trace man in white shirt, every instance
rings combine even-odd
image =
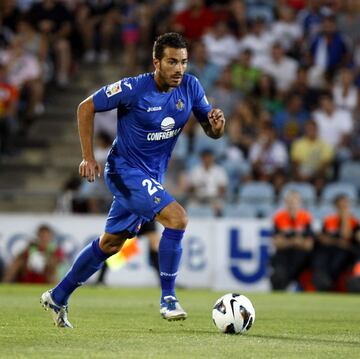
[[[348,145],[349,137],[353,129],[353,120],[351,114],[347,111],[337,109],[335,105],[331,93],[326,93],[320,97],[320,109],[314,112],[313,117],[319,129],[319,138],[331,145],[333,149],[345,147]]]
[[[189,185],[190,183],[189,192],[191,197],[190,202],[195,203],[208,204],[214,208],[215,215],[220,213],[222,208],[228,182],[228,177],[226,171],[220,166],[215,163],[214,155],[211,149],[204,149],[201,153],[201,163],[192,169],[189,175]]]
[[[298,63],[293,59],[285,55],[283,47],[280,43],[277,42],[272,45],[271,51],[271,55],[269,57],[265,57],[259,58],[254,62],[254,66],[260,69],[275,79],[278,90],[282,92],[286,92],[290,87],[293,81],[295,80],[298,67]]]

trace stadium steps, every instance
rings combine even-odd
[[[0,212],[52,212],[56,207],[56,203],[65,181],[77,171],[81,155],[76,119],[76,112],[78,104],[85,98],[103,85],[114,82],[121,77],[121,66],[117,63],[113,63],[106,66],[90,65],[81,66],[81,70],[68,88],[62,91],[52,87],[47,89],[46,112],[36,120],[30,128],[27,137],[18,139],[16,145],[21,151],[19,155],[13,158],[4,160],[0,164]]]

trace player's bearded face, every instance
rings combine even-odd
[[[181,82],[187,66],[188,58],[187,51],[185,48],[183,49],[165,48],[163,58],[160,60],[154,60],[157,75],[165,87],[175,87],[179,86]]]

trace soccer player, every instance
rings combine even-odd
[[[50,309],[55,323],[58,327],[73,328],[67,317],[68,299],[72,292],[100,268],[108,257],[120,250],[126,239],[134,236],[145,222],[154,219],[165,227],[159,246],[159,261],[161,284],[160,314],[169,321],[186,319],[187,314],[180,305],[175,294],[175,280],[177,275],[182,252],[181,242],[187,225],[187,217],[184,208],[163,188],[162,183],[169,159],[176,142],[192,111],[207,135],[215,140],[224,134],[225,119],[221,109],[213,109],[208,102],[201,85],[195,77],[185,73],[188,61],[187,44],[178,33],[167,33],[158,37],[154,44],[153,55],[154,73],[142,74],[136,77],[126,78],[104,87],[80,103],[78,110],[78,125],[83,159],[79,167],[79,174],[92,183],[101,172],[101,168],[94,158],[93,149],[93,125],[95,112],[107,111],[116,108],[118,113],[117,136],[110,151],[105,168],[105,180],[114,197],[108,216],[104,233],[81,251],[70,270],[56,287],[42,294],[40,301],[45,309]]]

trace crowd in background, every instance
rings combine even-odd
[[[346,180],[353,186],[355,203],[360,187],[360,131],[358,110],[360,81],[360,3],[355,0],[234,0],[223,1],[187,0],[174,1],[168,0],[119,1],[105,0],[69,1],[3,0],[0,11],[0,155],[15,156],[11,147],[12,139],[22,132],[46,110],[46,87],[54,85],[64,90],[84,64],[98,63],[105,67],[108,62],[118,63],[124,76],[134,75],[140,71],[152,71],[151,50],[155,36],[168,31],[177,31],[185,36],[189,44],[189,72],[199,78],[211,103],[224,111],[227,120],[226,135],[215,144],[202,131],[195,119],[191,118],[179,139],[170,163],[165,186],[181,203],[193,208],[204,206],[217,216],[225,215],[229,204],[241,204],[242,190],[250,183],[266,183],[273,192],[272,203],[283,194],[284,189],[289,182],[309,184],[316,195],[315,201],[322,200],[329,183]],[[58,210],[99,213],[107,211],[111,198],[102,181],[94,185],[70,177],[59,201]],[[103,163],[116,133],[115,125],[116,112],[98,115],[95,126],[97,159]],[[274,206],[270,211],[260,212],[266,215],[274,214]]]

